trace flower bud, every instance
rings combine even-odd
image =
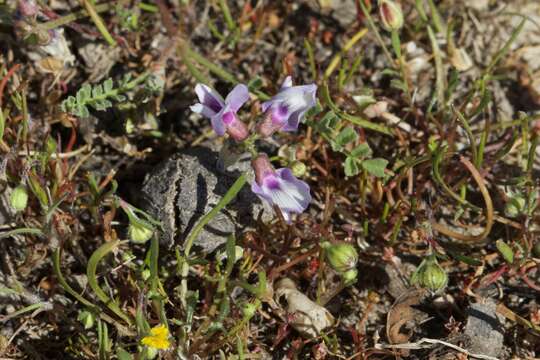
[[[151,347],[147,347],[146,350],[147,351],[146,356],[147,359],[151,360],[155,359],[158,354],[158,349],[153,348]]]
[[[347,243],[330,244],[329,242],[326,242],[321,245],[325,251],[326,257],[330,265],[333,269],[339,273],[344,273],[354,269],[357,263],[358,259],[358,254],[355,247],[351,244]]]
[[[39,10],[39,8],[35,0],[19,0],[17,4],[17,10],[20,15],[24,17],[33,17],[37,15]]]
[[[246,124],[238,119],[235,113],[231,112],[228,112],[223,115],[223,122],[227,125],[226,132],[235,140],[239,142],[243,141],[248,138],[249,134]]]
[[[446,273],[443,268],[439,265],[437,260],[435,256],[431,255],[423,261],[413,275],[411,279],[411,284],[417,284],[433,292],[437,292],[443,289],[447,285],[448,281],[448,277]]]
[[[21,185],[20,185],[14,189],[11,194],[10,199],[10,204],[13,209],[18,212],[23,210],[26,208],[28,200],[28,195],[27,191],[25,187]]]
[[[256,314],[257,308],[254,303],[247,303],[243,305],[242,310],[242,311],[244,318],[251,318]]]
[[[94,324],[94,315],[90,312],[86,310],[82,310],[84,311],[80,311],[77,319],[81,322],[85,329],[87,330],[92,328]]]
[[[263,183],[264,178],[269,174],[274,172],[275,170],[270,161],[267,155],[262,153],[252,160],[252,166],[255,173],[255,177],[256,181],[259,185]]]
[[[292,171],[294,176],[299,177],[300,177],[304,176],[307,170],[307,166],[302,162],[297,160],[291,163],[290,167]]]
[[[342,279],[345,285],[347,286],[351,285],[356,281],[358,273],[358,270],[355,268],[342,273]]]
[[[272,114],[270,111],[266,112],[264,117],[261,122],[257,123],[256,129],[257,133],[263,138],[265,138],[271,136],[271,135],[282,127],[282,124],[278,123],[273,120]]]
[[[389,0],[379,0],[379,10],[382,23],[385,30],[390,31],[397,31],[402,27],[404,22],[403,15],[401,8],[396,2]]]
[[[128,235],[132,242],[140,244],[147,242],[151,237],[153,234],[153,229],[147,227],[140,224],[131,221],[128,230]]]

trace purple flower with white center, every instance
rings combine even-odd
[[[277,205],[281,211],[286,222],[291,223],[291,213],[302,213],[308,206],[311,201],[310,189],[307,183],[298,179],[294,176],[289,168],[283,168],[275,170],[271,164],[266,154],[260,154],[252,162],[256,178],[251,187],[253,192],[259,196],[262,200],[266,201],[271,205]]]
[[[313,84],[297,86],[292,86],[292,80],[289,75],[284,81],[278,94],[262,104],[262,110],[267,113],[265,117],[258,127],[258,132],[264,137],[270,136],[276,131],[280,130],[288,132],[293,132],[297,130],[299,124],[303,119],[305,114],[308,110],[316,105],[316,94],[317,86]]]
[[[245,140],[248,136],[248,131],[246,125],[238,119],[237,112],[246,101],[249,100],[249,92],[247,86],[240,84],[234,87],[224,101],[221,95],[206,85],[200,83],[196,85],[195,90],[200,102],[190,107],[193,112],[200,114],[210,119],[214,131],[221,137],[227,132],[234,140],[240,141]]]

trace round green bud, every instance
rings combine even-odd
[[[25,187],[21,185],[20,185],[14,189],[11,194],[10,199],[10,205],[16,212],[21,211],[25,209],[27,205],[28,199],[28,193]]]
[[[433,292],[437,292],[445,288],[448,282],[448,277],[444,269],[439,265],[435,256],[430,256],[422,262],[416,271],[411,279],[411,283],[419,285]]]
[[[246,303],[242,308],[242,312],[244,317],[246,318],[250,318],[254,316],[257,310],[256,306],[254,304],[250,303]]]
[[[146,358],[150,360],[151,360],[155,359],[158,354],[158,349],[156,349],[152,347],[147,346],[146,349]]]
[[[302,162],[297,160],[291,163],[290,167],[294,176],[299,177],[303,177],[305,174],[307,170],[307,166]]]
[[[345,285],[347,286],[351,285],[356,282],[356,281],[358,274],[358,270],[355,268],[342,273],[342,279]]]
[[[131,222],[128,229],[128,235],[132,242],[140,244],[147,242],[151,237],[153,234],[153,229],[144,226],[137,223]]]
[[[90,329],[93,327],[95,319],[94,320],[94,315],[90,312],[86,310],[84,310],[79,312],[78,317],[77,319],[81,322],[85,329]]]
[[[331,244],[327,242],[320,245],[324,248],[327,260],[330,265],[333,269],[339,273],[343,273],[355,268],[358,261],[358,254],[356,248],[352,244],[346,243]]]

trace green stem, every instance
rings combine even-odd
[[[78,293],[68,284],[63,275],[61,270],[60,261],[60,248],[55,248],[53,255],[53,265],[56,276],[58,281],[65,291],[74,297],[78,301],[91,309],[97,310],[97,307],[91,302],[86,299]]]
[[[85,10],[79,10],[81,11],[74,12],[68,15],[60,17],[54,20],[49,21],[40,25],[44,30],[50,30],[67,24],[77,20],[85,18],[89,16],[88,12]],[[106,4],[100,4],[95,6],[94,9],[96,13],[104,12],[114,8],[115,4],[113,3],[108,3]]]
[[[194,242],[197,238],[200,233],[207,224],[227,205],[236,197],[239,192],[247,182],[247,176],[243,172],[215,207],[202,218],[193,229],[188,236],[185,243],[184,254],[187,259],[189,255]]]
[[[232,32],[236,29],[236,25],[232,17],[226,0],[219,0],[219,4],[221,9],[223,13],[224,18],[227,25],[227,28]]]
[[[94,6],[89,0],[81,0],[82,4],[88,13],[90,17],[104,38],[109,44],[111,46],[115,46],[118,45],[108,30],[103,20],[99,15]]]
[[[374,34],[378,43],[382,47],[383,51],[389,62],[395,68],[395,64],[393,59],[381,36],[374,23],[371,16],[364,3],[364,1],[359,1],[360,6],[363,13],[366,18],[368,25],[370,29]]]
[[[159,280],[159,238],[155,232],[151,239],[150,256],[150,271],[151,275],[150,280],[150,286],[152,294],[157,295],[158,293],[158,288],[160,287]],[[162,296],[156,296],[153,300],[153,304],[157,311],[160,318],[160,322],[168,327],[168,322],[166,317]]]
[[[184,251],[184,257],[178,260],[182,260],[181,269],[181,277],[182,277],[180,289],[180,297],[184,306],[186,306],[186,300],[188,288],[187,287],[187,277],[189,273],[189,264],[188,260],[192,246],[202,230],[224,207],[232,201],[247,182],[247,177],[245,173],[242,174],[229,189],[227,192],[214,208],[203,217],[195,226],[186,239]]]
[[[102,290],[98,283],[96,274],[97,266],[100,260],[120,244],[120,241],[113,241],[104,244],[100,247],[94,252],[89,260],[87,268],[87,272],[88,282],[90,286],[94,291],[99,299],[107,305],[107,307],[128,324],[131,326],[132,322],[128,315],[123,312],[118,305],[113,299],[109,298],[107,294]]]
[[[0,233],[0,239],[7,238],[15,235],[22,234],[30,234],[40,236],[44,236],[44,234],[40,229],[34,228],[17,228],[19,229],[15,229]]]
[[[330,95],[328,84],[325,83],[322,89],[323,93],[323,97],[326,101],[331,110],[335,112],[338,116],[352,123],[361,127],[376,131],[388,135],[392,135],[393,133],[391,129],[383,125],[376,124],[369,121],[360,117],[348,114],[340,110],[333,102]]]
[[[206,68],[213,73],[222,79],[233,84],[238,84],[239,80],[233,75],[221,67],[213,63],[200,54],[189,47],[187,43],[180,44],[180,50],[181,54],[184,58],[185,62],[186,58],[190,58]],[[270,99],[270,96],[259,90],[252,91],[260,100],[266,100]]]

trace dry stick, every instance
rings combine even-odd
[[[400,344],[392,345],[383,345],[380,347],[387,348],[409,349],[413,350],[431,348],[436,344],[440,344],[449,347],[466,355],[472,358],[482,359],[489,360],[499,360],[498,358],[486,355],[480,354],[476,354],[472,353],[465,349],[458,346],[442,340],[426,338],[423,338],[418,341],[413,343]],[[425,346],[425,343],[430,344]]]
[[[470,171],[478,186],[485,202],[486,224],[484,230],[481,234],[474,236],[470,236],[459,233],[452,230],[443,225],[436,222],[432,222],[433,229],[442,234],[469,243],[476,243],[485,239],[489,233],[492,227],[494,218],[494,211],[491,197],[486,187],[484,180],[478,171],[468,159],[461,157],[460,160],[463,165]]]

